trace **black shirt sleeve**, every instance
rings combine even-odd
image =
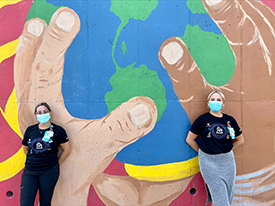
[[[201,134],[202,130],[202,124],[201,117],[198,117],[194,122],[191,127],[190,130],[191,132],[197,135]]]
[[[59,127],[58,136],[58,143],[61,144],[68,142],[69,140],[65,130],[61,127]]]
[[[31,130],[31,129],[32,128],[28,127],[25,132],[24,135],[22,142],[23,145],[26,146],[27,146],[28,138],[29,134]]]
[[[238,124],[234,118],[230,116],[229,120],[230,119],[231,128],[232,126],[235,131],[235,135],[236,137],[242,134],[242,131]]]

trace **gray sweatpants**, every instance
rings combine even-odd
[[[207,194],[208,196],[206,204],[208,204],[212,199],[213,206],[230,206],[233,200],[234,188],[236,173],[236,166],[233,151],[227,153],[217,154],[213,155],[205,153],[199,149],[199,161],[200,169],[201,173],[206,185]]]

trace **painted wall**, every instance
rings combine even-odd
[[[86,205],[90,206],[113,205],[185,205],[204,205],[206,198],[204,184],[199,172],[197,154],[184,142],[191,124],[198,115],[206,111],[206,96],[213,89],[220,89],[226,95],[226,107],[224,111],[234,116],[242,128],[247,142],[235,151],[238,172],[233,205],[275,205],[274,181],[275,165],[275,90],[274,66],[275,38],[275,5],[274,1],[238,0],[173,0],[168,1],[156,0],[133,1],[127,0],[92,1],[40,0],[8,0],[0,2],[0,111],[1,138],[0,151],[0,205],[19,205],[20,179],[24,165],[25,157],[21,148],[22,135],[28,125],[36,123],[33,113],[34,106],[41,101],[46,101],[51,105],[53,112],[53,122],[61,125],[66,129],[72,144],[72,152],[68,158],[61,166],[61,175],[54,194],[53,205]]]

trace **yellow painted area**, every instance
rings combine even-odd
[[[26,156],[23,151],[23,147],[21,147],[19,151],[7,160],[0,163],[0,182],[8,179],[14,176],[23,169],[25,165],[24,165],[26,157]]]
[[[12,177],[18,173],[18,172],[24,168],[25,159],[26,157],[23,151],[23,148],[21,147],[18,152],[11,157],[4,161],[0,163],[0,182],[8,179]],[[4,111],[1,107],[0,110],[3,116],[12,129],[17,133],[17,135],[23,138],[20,132],[18,117],[17,108],[17,104],[16,99],[15,90],[14,88],[7,102],[5,109]]]
[[[11,157],[4,161],[0,163],[0,182],[8,179],[14,176],[21,170],[24,168],[24,164],[26,156],[25,155],[23,151],[23,148],[21,147],[18,152]],[[22,138],[22,136],[20,132],[18,119],[16,98],[15,91],[16,90],[13,90],[7,102],[5,109],[0,108],[0,110],[3,116],[12,129]],[[6,44],[1,46],[0,49],[0,64],[4,60],[12,56],[16,53],[17,46],[19,42],[20,38],[19,36],[19,38]],[[15,4],[24,0],[1,0],[0,3],[0,9],[5,6],[8,5]]]
[[[17,135],[23,138],[21,134],[19,125],[17,109],[17,105],[16,98],[15,90],[14,88],[7,102],[5,109],[5,111],[1,110],[3,109],[1,107],[0,110],[3,116],[12,129],[17,133]]]
[[[183,178],[188,177],[199,172],[199,166],[198,157],[195,157],[191,159],[190,160],[181,162],[165,164],[161,165],[147,166],[138,166],[129,164],[125,164],[125,168],[127,173],[131,176],[135,178],[140,180],[155,181],[164,181],[175,180]]]
[[[19,36],[19,38],[15,40],[1,46],[0,47],[0,63],[1,65],[2,61],[12,56],[16,53],[17,46],[19,42],[20,38]]]
[[[8,5],[15,4],[21,1],[24,1],[22,0],[1,0],[0,3],[0,9],[5,6]]]

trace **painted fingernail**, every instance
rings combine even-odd
[[[172,65],[179,61],[182,57],[184,53],[184,51],[180,45],[176,42],[171,42],[167,44],[167,45],[163,47],[161,54],[164,59],[165,59],[168,64]]]
[[[210,7],[212,7],[218,4],[222,1],[224,0],[206,0],[207,5]]]
[[[151,116],[149,108],[146,104],[140,103],[133,107],[132,109],[128,110],[128,115],[132,123],[138,128],[140,128],[144,126],[151,118]]]
[[[44,25],[41,21],[37,20],[34,20],[30,22],[27,29],[29,33],[30,33],[36,36],[40,36],[44,29]]]
[[[71,13],[64,11],[65,12],[61,12],[58,16],[56,20],[56,25],[63,31],[69,32],[71,30],[75,23],[75,19],[74,15],[71,14]]]

